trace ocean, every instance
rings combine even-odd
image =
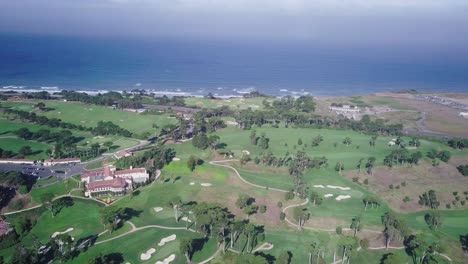
[[[316,44],[298,45],[241,42],[241,43],[181,41],[148,41],[133,39],[111,39],[5,34],[0,34],[0,89],[31,91],[43,90],[54,91],[69,89],[80,91],[95,92],[131,90],[137,88],[160,94],[173,95],[205,95],[210,92],[218,96],[238,96],[250,91],[256,90],[266,94],[277,96],[308,94],[318,96],[350,95],[409,89],[449,92],[468,92],[468,57],[457,54],[431,52],[414,52],[403,49],[342,48]]]

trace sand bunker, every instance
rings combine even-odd
[[[325,194],[324,197],[326,198],[331,197],[334,195],[332,194]]]
[[[337,201],[338,201],[351,198],[351,196],[349,195],[340,195],[335,198]]]
[[[144,254],[143,252],[140,256],[140,260],[148,260],[150,259],[152,254],[155,253],[156,250],[153,248],[148,249]]]
[[[250,152],[247,150],[242,150],[242,153],[248,155],[250,155]]]
[[[188,218],[188,217],[185,216],[180,219],[183,221],[185,221],[190,223],[193,222],[189,219]]]
[[[209,187],[213,185],[210,183],[201,183],[200,185],[204,187]]]
[[[161,207],[155,207],[153,208],[156,213],[157,213],[163,210],[163,208]]]
[[[174,234],[172,235],[162,239],[161,240],[158,244],[158,246],[163,246],[167,243],[175,240],[176,239],[176,235]]]
[[[346,187],[337,186],[331,185],[327,185],[326,187],[333,189],[348,190],[349,190],[352,188]]]
[[[226,121],[226,124],[229,125],[237,125],[237,122],[231,121]]]
[[[180,158],[175,157],[171,160],[174,161],[180,161]]]
[[[190,185],[195,185],[195,182],[190,182],[189,186]]]
[[[62,232],[57,232],[53,233],[51,237],[54,238],[59,235],[68,233],[74,230],[74,228],[68,228],[66,231]]]
[[[174,260],[176,256],[173,254],[171,255],[163,260],[164,261],[158,261],[154,264],[168,264]]]
[[[313,185],[313,187],[318,188],[326,188],[322,185]]]

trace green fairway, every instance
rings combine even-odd
[[[171,263],[178,264],[186,263],[186,259],[179,250],[179,238],[184,237],[190,237],[196,239],[196,241],[204,241],[201,235],[189,231],[181,230],[168,230],[152,228],[149,228],[144,230],[136,232],[106,243],[93,246],[87,251],[81,254],[69,263],[85,263],[87,260],[100,254],[104,255],[118,252],[123,254],[124,262],[135,263],[154,263],[159,260],[161,261],[172,254],[177,258]],[[207,259],[209,257],[216,251],[216,243],[213,239],[206,241],[202,251],[196,251],[192,259],[195,262]],[[157,249],[148,261],[142,261],[139,256],[151,248]],[[156,245],[164,238],[173,235],[174,233],[177,237],[175,241],[169,242],[162,246]]]
[[[48,157],[45,152],[46,150],[51,148],[52,147],[48,145],[43,143],[33,141],[29,141],[12,137],[4,138],[0,138],[0,148],[12,151],[16,153],[23,147],[26,146],[30,146],[33,154],[26,156],[26,158],[31,159],[45,159]]]
[[[94,105],[87,105],[82,103],[74,102],[47,101],[46,106],[55,110],[44,112],[37,112],[38,115],[44,115],[50,118],[58,118],[63,121],[72,123],[78,125],[82,125],[88,127],[95,127],[99,121],[110,121],[119,126],[128,130],[133,133],[138,134],[148,133],[152,136],[160,131],[158,130],[168,124],[175,124],[176,120],[168,117],[167,115],[146,115]],[[32,103],[5,103],[4,106],[10,106],[16,109],[27,110],[31,111],[34,110]],[[152,128],[154,123],[159,129]]]
[[[99,209],[101,205],[93,201],[87,201],[79,199],[74,199],[74,206],[63,208],[59,214],[52,218],[50,211],[44,210],[36,224],[28,235],[20,242],[25,245],[31,245],[33,236],[35,236],[43,243],[49,242],[51,235],[55,232],[62,232],[70,228],[75,229],[69,233],[76,241],[87,236],[95,235],[103,231],[104,229],[101,223],[100,218]]]

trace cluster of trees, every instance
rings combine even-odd
[[[257,136],[256,131],[257,130],[252,130],[250,136],[250,140],[252,145],[254,145],[258,146],[262,149],[268,149],[269,147],[269,143],[270,139],[268,138],[264,132],[262,132],[260,137]]]
[[[171,148],[167,148],[163,145],[159,144],[146,151],[144,151],[142,155],[121,158],[114,164],[119,168],[129,168],[130,166],[137,167],[144,167],[149,171],[153,172],[157,169],[162,169],[165,165],[169,164],[176,155],[175,150]]]
[[[405,165],[403,164],[417,165],[419,161],[422,157],[422,153],[418,151],[419,152],[410,153],[407,149],[401,148],[400,149],[396,149],[392,150],[392,152],[384,158],[384,165],[387,165],[388,167],[392,167],[395,165]]]
[[[154,99],[158,105],[173,106],[177,106],[182,107],[186,105],[185,102],[184,97],[178,96],[169,97],[165,95],[161,96],[163,97],[155,97],[155,99]]]
[[[68,197],[63,197],[59,199],[54,199],[54,195],[55,194],[47,192],[49,193],[45,193],[40,196],[40,199],[45,208],[50,211],[52,218],[53,218],[64,208],[73,206],[74,202],[72,198]]]
[[[18,118],[22,121],[27,121],[41,125],[52,127],[59,127],[65,129],[74,129],[84,131],[91,131],[92,128],[85,127],[81,125],[76,125],[68,122],[64,122],[57,118],[50,118],[50,119],[45,116],[40,115],[40,116],[33,112],[30,112],[8,108],[9,109],[4,109],[4,113],[8,115],[10,119],[11,117]]]
[[[399,218],[398,216],[391,212],[386,212],[382,217],[382,224],[384,225],[384,229],[383,233],[385,238],[386,243],[386,247],[387,249],[392,240],[393,241],[401,241],[406,237],[409,235],[409,229],[405,221],[404,220]]]
[[[174,209],[175,218],[178,222],[182,217],[186,218],[186,228],[189,228],[189,220],[196,231],[202,234],[207,238],[215,238],[223,249],[231,248],[243,238],[247,241],[244,249],[250,254],[259,241],[263,241],[265,237],[263,226],[257,226],[246,220],[237,220],[234,215],[225,208],[220,207],[216,205],[203,202],[199,203],[193,202],[183,203],[179,197],[175,197],[169,201],[168,205]],[[183,242],[180,248],[182,253],[186,256],[189,262],[193,252],[193,240],[188,240]]]
[[[6,186],[0,185],[0,210],[4,207],[8,205],[11,200],[13,199],[16,194],[16,192],[15,188],[10,186]]]
[[[206,148],[210,147],[215,150],[219,148],[220,148],[221,145],[219,141],[220,137],[216,135],[212,135],[208,136],[205,132],[201,132],[192,138],[192,145],[197,148],[204,149],[208,149]]]
[[[13,157],[17,155],[18,154],[13,151],[9,150],[5,150],[1,148],[0,149],[0,158],[9,158]]]
[[[64,90],[56,94],[60,95],[68,101],[77,101],[82,102],[87,104],[91,104],[105,106],[113,106],[115,105],[119,108],[130,108],[137,109],[142,107],[141,100],[141,96],[137,95],[131,96],[127,93],[123,94],[116,92],[108,92],[103,94],[99,93],[96,95],[91,95],[74,91]]]
[[[11,191],[8,187],[13,187],[23,194],[29,192],[36,181],[36,178],[27,174],[22,174],[24,173],[14,171],[6,172],[0,172],[0,184],[6,186],[4,190],[5,190],[5,194],[2,193],[0,199],[0,204],[4,204],[3,197],[7,201]]]
[[[197,166],[202,165],[204,161],[201,159],[193,155],[191,155],[188,160],[187,163],[187,167],[191,170],[189,171],[194,171],[196,167]]]
[[[270,110],[274,110],[278,113],[286,113],[292,111],[302,112],[307,113],[314,112],[315,110],[315,103],[312,96],[301,96],[295,99],[295,98],[290,96],[286,96],[278,100],[273,101],[270,107],[266,107]]]
[[[75,144],[83,139],[81,138],[75,137],[70,130],[63,130],[56,132],[52,132],[47,129],[41,129],[35,132],[30,131],[28,128],[21,128],[14,132],[18,137],[27,140],[33,140],[43,142],[54,142],[59,143],[65,145]]]
[[[371,208],[374,208],[375,205],[377,209],[378,206],[380,206],[380,202],[378,198],[376,196],[372,195],[367,195],[363,198],[363,202],[365,205],[365,212],[370,204]]]
[[[442,226],[443,219],[439,211],[434,210],[425,214],[424,218],[427,224],[431,229],[435,230],[440,227]]]
[[[464,164],[466,165],[461,165],[457,166],[457,170],[464,176],[468,176],[468,164]]]
[[[433,160],[439,159],[445,162],[447,162],[449,161],[451,157],[451,153],[450,152],[446,150],[438,151],[435,149],[430,149],[432,150],[428,151],[427,156],[428,157]]]
[[[244,213],[247,214],[248,217],[250,217],[250,215],[257,213],[258,209],[259,211],[259,206],[255,204],[254,205],[255,199],[244,194],[241,194],[236,201],[236,206],[243,210]],[[265,206],[265,210],[266,212],[266,208]]]
[[[128,130],[124,129],[110,121],[99,121],[96,127],[91,132],[95,135],[120,135],[126,137],[131,137],[132,133]]]
[[[453,138],[449,140],[448,141],[447,143],[450,147],[458,149],[463,149],[468,148],[468,139],[460,138]]]
[[[419,196],[419,205],[428,207],[432,209],[436,209],[439,207],[440,203],[437,198],[436,192],[433,190],[429,190],[428,192],[424,192],[423,194]]]

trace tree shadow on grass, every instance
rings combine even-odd
[[[127,221],[134,217],[139,217],[143,211],[141,210],[136,210],[132,208],[128,208],[128,207],[124,209],[124,217],[123,215],[122,220]]]
[[[208,241],[210,239],[206,238],[197,238],[192,240],[192,252],[190,258],[193,257],[194,253],[202,250],[204,246]]]

